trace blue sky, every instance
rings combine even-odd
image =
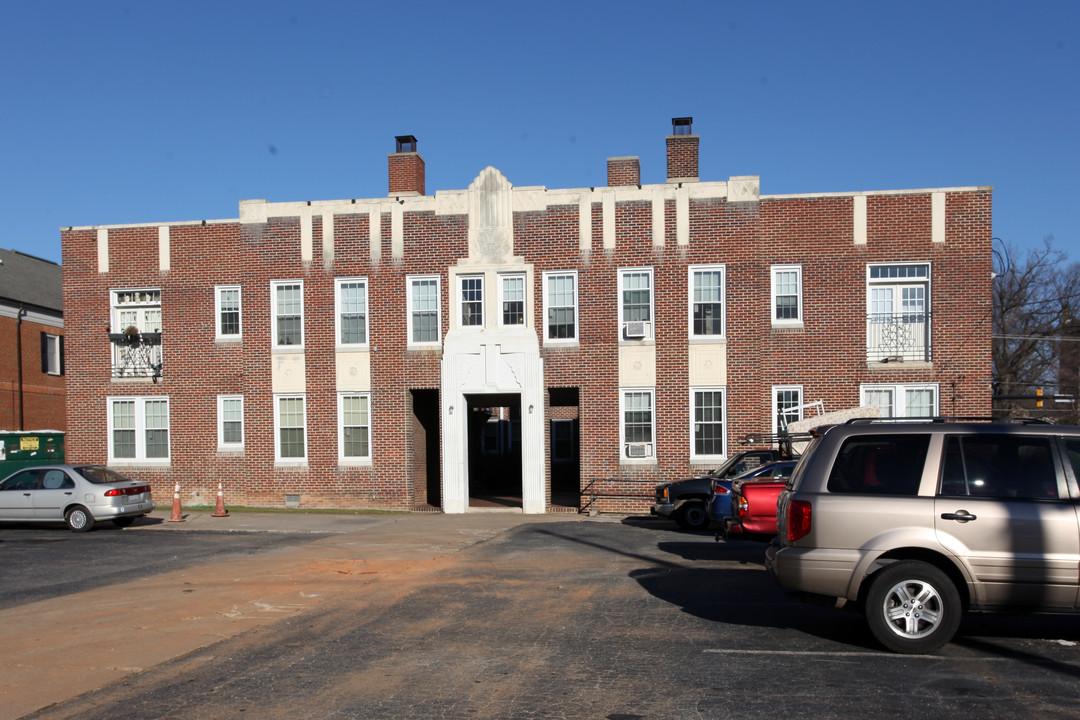
[[[605,184],[607,157],[639,155],[644,183],[665,182],[664,140],[675,116],[692,116],[700,142],[701,180],[759,174],[764,194],[994,185],[994,235],[1025,249],[1049,237],[1075,261],[1080,253],[1080,2],[675,2],[413,3],[319,2],[59,2],[7,3],[0,26],[0,206],[5,219],[0,246],[60,261],[60,226],[236,218],[242,198],[294,201],[385,196],[394,135],[414,134],[427,168],[427,191],[464,188],[489,164],[518,186],[579,187]]]

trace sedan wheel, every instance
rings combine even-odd
[[[702,503],[694,502],[684,504],[676,513],[675,518],[676,522],[682,529],[689,530],[705,530],[710,522],[705,508]]]
[[[868,624],[875,637],[886,647],[899,653],[926,653],[939,649],[951,639],[959,625],[961,610],[959,593],[950,579],[938,568],[920,561],[902,561],[891,565],[878,573],[870,586],[865,605]]]
[[[81,506],[74,506],[68,510],[65,516],[65,520],[69,528],[75,532],[85,532],[91,530],[94,525],[94,519],[87,509]]]

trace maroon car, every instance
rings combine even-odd
[[[751,479],[737,480],[733,483],[731,501],[732,517],[728,517],[725,523],[726,534],[730,536],[747,534],[768,536],[777,535],[777,504],[780,493],[786,486],[787,479]]]

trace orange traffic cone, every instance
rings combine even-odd
[[[181,511],[180,498],[180,484],[176,482],[174,489],[172,512],[169,522],[183,522],[183,519]]]
[[[217,503],[215,511],[210,517],[225,517],[229,516],[229,512],[225,509],[223,499],[222,485],[219,481],[219,486],[217,494]]]

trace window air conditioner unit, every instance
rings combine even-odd
[[[642,321],[634,321],[625,323],[625,338],[644,338],[646,335],[646,323]]]
[[[627,456],[633,458],[644,458],[649,456],[650,445],[647,443],[628,443],[626,447]]]

